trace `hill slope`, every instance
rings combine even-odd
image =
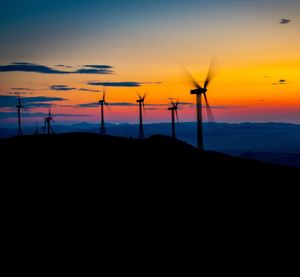
[[[30,231],[33,226],[44,226],[39,234],[51,232],[56,241],[62,239],[71,242],[75,237],[77,243],[92,240],[101,236],[111,243],[140,242],[176,242],[184,243],[197,241],[204,237],[213,238],[214,243],[236,243],[251,233],[252,237],[245,243],[250,244],[258,238],[257,230],[268,232],[284,225],[287,230],[294,232],[298,229],[294,220],[298,208],[299,184],[299,170],[230,156],[214,152],[202,152],[183,142],[162,136],[154,136],[144,140],[114,137],[102,137],[96,134],[84,133],[69,133],[51,137],[37,136],[29,136],[0,140],[1,151],[5,162],[2,168],[4,184],[3,191],[7,203],[5,212],[12,226],[26,226]]]

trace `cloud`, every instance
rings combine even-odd
[[[5,95],[15,95],[19,96],[24,95],[30,95],[34,94],[32,92],[22,91],[16,91],[14,92],[5,92],[0,94]]]
[[[286,85],[287,84],[285,79],[281,79],[277,82],[273,82],[273,85]]]
[[[112,74],[113,72],[112,70],[106,69],[95,69],[85,68],[81,68],[83,69],[79,69],[71,73],[78,74]]]
[[[21,114],[22,118],[40,117],[44,117],[48,115],[47,113],[39,112],[34,113],[26,112],[22,112]],[[59,114],[52,113],[53,115],[53,117],[87,117],[91,115],[79,114],[71,114],[57,113]],[[17,112],[0,112],[0,119],[13,118],[17,118],[18,116]]]
[[[97,86],[115,87],[138,87],[142,85],[142,83],[138,82],[89,82],[86,84]]]
[[[83,88],[79,88],[78,91],[92,92],[103,92],[103,90],[99,90],[89,89]]]
[[[72,66],[65,65],[59,64],[55,66],[57,67],[61,67],[68,68],[72,68]]]
[[[137,106],[137,104],[136,103],[126,102],[113,102],[109,103],[108,101],[108,105],[111,106],[124,106],[122,107],[126,106],[128,107],[133,106]],[[97,102],[92,102],[90,103],[85,103],[76,105],[75,107],[85,108],[98,107],[99,107],[99,103]]]
[[[92,68],[101,69],[111,69],[114,67],[107,65],[84,65],[84,67]]]
[[[153,84],[158,85],[163,83],[160,81],[156,81],[154,82],[143,82],[140,84]]]
[[[45,74],[70,74],[70,72],[66,71],[62,71],[51,68],[47,66],[29,63],[13,63],[9,65],[0,65],[0,72],[33,72]]]
[[[292,20],[283,18],[281,19],[280,20],[280,24],[287,24]]]
[[[49,104],[52,104],[47,102],[57,101],[62,101],[66,100],[66,99],[58,97],[49,97],[39,96],[37,97],[22,97],[21,100],[23,106],[24,104],[24,107],[45,107],[51,105]],[[0,95],[0,106],[1,108],[8,107],[15,107],[18,101],[18,97],[13,95]]]
[[[65,86],[67,85],[53,85],[49,86],[50,91],[51,90],[62,91],[68,91],[73,90],[76,88]]]
[[[123,82],[89,82],[86,84],[98,86],[115,87],[139,87],[143,85],[151,84],[156,85],[162,84],[163,83],[159,81],[155,82],[136,82],[127,81]]]
[[[92,115],[82,114],[73,114],[57,113],[57,114],[54,112],[52,112],[52,115],[55,117],[89,117]]]
[[[27,91],[31,91],[35,89],[30,88],[11,88],[11,90],[18,90]]]
[[[16,118],[18,116],[17,112],[0,112],[0,119],[12,118]],[[34,113],[22,112],[22,117],[43,117],[47,114],[39,112],[38,113]]]
[[[137,106],[137,104],[136,103],[124,102],[113,102],[111,103],[107,103],[111,106]]]
[[[145,110],[149,111],[154,110],[161,110],[157,107],[145,107]]]
[[[214,106],[209,106],[213,109],[242,109],[246,108],[246,106],[230,105],[216,105]],[[205,104],[203,107],[206,108]]]
[[[108,102],[109,107],[110,106],[131,107],[137,106],[139,105],[135,102]],[[90,103],[85,103],[74,106],[76,107],[99,107],[99,103],[97,102],[92,102]],[[150,107],[164,107],[169,106],[169,104],[161,103],[157,103],[153,104],[151,103],[145,103],[145,106],[149,108],[150,110]],[[181,102],[180,104],[182,103],[182,105],[193,105],[193,103],[186,102]]]
[[[8,65],[0,65],[0,72],[31,72],[45,74],[111,74],[114,72],[110,69],[106,69],[88,68],[81,68],[74,71],[59,70],[46,66],[37,64],[20,62],[16,62]],[[62,65],[59,66],[62,67]]]
[[[138,104],[134,102],[108,102],[107,104],[110,106],[116,106],[129,107],[138,106]],[[161,103],[145,103],[145,106],[149,108],[147,109],[154,109],[154,107],[166,107],[170,105],[171,104]],[[78,107],[99,107],[99,103],[97,102],[93,102],[89,103],[83,103],[75,106]],[[193,106],[196,104],[189,102],[179,102],[179,105],[182,106]],[[214,106],[218,108],[220,107],[218,106]],[[223,109],[223,106],[222,107]],[[150,108],[151,107],[153,108]]]
[[[68,91],[75,90],[89,92],[103,92],[103,90],[88,89],[84,88],[78,88],[70,87],[66,85],[53,85],[49,86],[50,91],[51,90],[60,91]]]
[[[194,105],[194,103],[190,102],[178,102],[180,106],[181,105]]]
[[[99,107],[99,103],[95,102],[91,102],[93,103],[84,103],[76,105],[73,107],[86,108],[90,108]]]

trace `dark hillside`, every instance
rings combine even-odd
[[[104,244],[145,244],[174,245],[195,243],[238,246],[248,247],[264,238],[269,243],[276,237],[277,244],[281,244],[281,236],[291,240],[299,228],[295,220],[299,206],[299,169],[280,166],[234,157],[214,152],[201,152],[186,143],[162,136],[154,136],[144,140],[104,136],[88,133],[70,133],[50,137],[40,136],[27,136],[20,138],[2,139],[0,143],[3,164],[2,169],[3,179],[2,188],[5,201],[5,214],[17,237],[21,229],[33,240],[47,241],[63,244],[75,245]]]

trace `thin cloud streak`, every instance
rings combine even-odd
[[[37,96],[33,97],[22,97],[21,99],[22,105],[26,106],[27,107],[41,107],[48,106],[52,103],[46,103],[48,102],[59,101],[63,101],[68,100],[60,97],[50,97],[40,96]],[[0,107],[2,108],[11,107],[15,107],[18,102],[18,96],[14,95],[0,95]]]
[[[139,87],[143,84],[139,82],[89,82],[86,84],[96,86],[115,87]]]
[[[44,117],[48,115],[47,113],[40,112],[32,113],[26,112],[22,112],[22,117],[25,118],[40,117]],[[53,116],[56,117],[89,117],[92,115],[80,114],[71,114],[59,113],[57,114],[53,113]],[[18,116],[18,113],[16,112],[0,112],[0,119],[15,118],[19,117]]]
[[[50,91],[51,90],[62,91],[68,91],[73,90],[76,88],[65,86],[67,85],[53,85],[49,86]]]

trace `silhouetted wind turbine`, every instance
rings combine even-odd
[[[34,133],[36,135],[38,135],[39,131],[38,123],[36,123],[36,127]]]
[[[45,135],[45,131],[47,130],[47,135],[53,134],[53,132],[54,134],[53,129],[51,125],[51,121],[53,121],[53,118],[51,114],[51,110],[49,107],[48,117],[45,118],[45,124],[43,130]]]
[[[16,106],[18,113],[18,130],[17,134],[18,136],[22,136],[21,118],[21,109],[24,108],[21,103],[21,100],[19,94],[18,96],[18,104]]]
[[[178,121],[178,111],[177,113],[178,107],[178,103],[179,105],[178,99],[175,104],[172,98],[171,103],[171,107],[170,107],[167,109],[171,111],[172,127],[172,138],[176,138],[175,129],[175,114]]]
[[[101,122],[100,131],[100,135],[106,135],[106,131],[104,119],[104,105],[108,105],[105,99],[106,95],[106,89],[104,89],[103,93],[102,98],[99,102],[101,109]]]
[[[208,120],[210,121],[214,121],[214,119],[211,107],[209,104],[206,93],[207,92],[207,88],[209,84],[213,77],[212,69],[212,65],[211,65],[208,72],[206,79],[204,83],[204,87],[202,88],[192,76],[188,71],[186,71],[189,77],[191,82],[196,88],[190,91],[191,94],[195,94],[196,96],[196,104],[197,126],[197,145],[198,149],[203,150],[203,141],[202,114],[202,100],[201,96],[203,95],[206,106]]]
[[[145,108],[145,107],[144,101],[146,96],[145,92],[143,96],[142,96],[139,94],[138,93],[139,99],[138,98],[137,102],[139,105],[139,139],[143,139],[144,137],[143,119],[143,111]]]

